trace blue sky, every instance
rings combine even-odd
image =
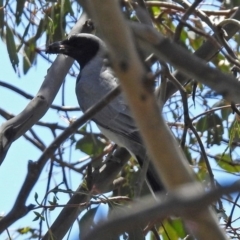
[[[31,144],[22,137],[21,137],[13,143],[3,163],[0,168],[0,189],[1,193],[0,202],[0,214],[4,215],[12,208],[17,194],[22,184],[26,174],[28,160],[37,160],[41,153],[38,149]],[[21,76],[20,79],[14,71],[8,57],[6,46],[1,41],[0,46],[1,57],[0,62],[1,69],[0,74],[0,80],[9,83],[34,96],[40,87],[50,65],[51,64],[39,58],[37,60],[37,65],[30,69],[26,76],[22,74],[22,68],[21,55],[20,60],[19,68]],[[23,110],[29,101],[23,97],[13,92],[2,87],[0,87],[0,107],[12,114],[17,114]],[[29,197],[28,204],[35,203],[34,198],[35,191],[38,193],[40,202],[44,195],[47,178],[47,174],[49,169],[48,163],[38,182]],[[66,92],[67,96],[66,105],[77,106],[78,105],[75,95],[75,78],[69,77],[66,86]],[[50,110],[49,110],[41,120],[44,121],[54,123],[59,123],[60,125],[67,126],[67,123],[59,116],[65,114]],[[35,216],[33,213],[29,213],[28,215],[11,226],[9,230],[10,232],[14,229],[27,226],[33,226],[38,227],[37,222],[32,222]],[[33,127],[47,146],[52,142],[53,138],[49,130],[37,126]],[[76,189],[79,183],[79,175],[72,173],[73,178],[72,185],[72,190]],[[72,153],[73,158],[75,161],[84,156],[77,150]],[[61,175],[60,171],[54,173],[55,182],[59,183],[61,180]],[[63,194],[59,194],[61,203],[65,204],[68,198]],[[54,101],[55,104],[61,105],[61,94],[59,94]],[[80,116],[80,112],[69,113],[70,117],[76,116]],[[57,214],[60,210],[60,208],[55,210],[53,216]],[[0,239],[6,239],[6,234],[4,233]],[[1,117],[0,118],[0,124],[6,120]],[[74,181],[74,177],[77,177],[78,181]],[[51,187],[54,187],[53,182]],[[51,58],[54,59],[55,55]]]

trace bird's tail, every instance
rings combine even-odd
[[[156,169],[151,161],[152,160],[149,160],[149,164],[148,169],[146,174],[146,178],[147,182],[151,189],[154,193],[164,191],[165,189],[160,178],[158,173],[157,173]],[[136,156],[137,159],[141,167],[143,166],[144,159],[142,157]]]

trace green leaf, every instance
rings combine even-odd
[[[45,22],[46,20],[45,19],[41,19],[38,25],[38,28],[36,33],[34,37],[35,39],[35,41],[39,39],[45,30],[44,26],[46,23]]]
[[[71,4],[70,0],[65,0],[64,3],[64,10],[63,8],[64,14],[66,14],[70,13],[71,16],[74,16],[74,14]]]
[[[48,22],[46,31],[47,35],[46,43],[48,44],[51,42],[59,41],[60,40],[64,38],[64,34],[66,26],[66,16],[69,12],[69,10],[71,15],[72,13],[71,5],[70,7],[68,3],[69,2],[64,1],[60,1],[56,4],[52,5],[52,6],[49,10],[46,15],[47,22]]]
[[[188,147],[186,145],[184,148],[184,152],[187,159],[190,164],[192,164],[192,159],[191,152],[190,152]]]
[[[77,141],[76,145],[76,149],[78,149],[87,154],[92,156],[96,156],[102,153],[103,150],[106,145],[96,137],[94,135],[90,135],[90,134],[85,136],[78,141]]]
[[[237,146],[234,146],[233,142],[240,142],[240,123],[237,121],[233,121],[232,125],[230,126],[229,133],[229,145],[232,149],[236,147]]]
[[[35,59],[36,54],[35,50],[36,46],[35,43],[36,45],[35,41],[32,41],[35,39],[30,39],[25,45],[24,49],[23,66],[23,70],[24,74],[26,74],[33,64]]]
[[[186,41],[188,38],[188,32],[187,32],[183,29],[181,33],[180,38],[181,42],[186,42]]]
[[[18,0],[17,2],[16,11],[16,15],[15,13],[16,17],[16,22],[18,26],[21,21],[21,15],[22,15],[25,2],[25,0]]]
[[[162,225],[164,226],[164,228],[162,227],[161,226],[159,231],[162,236],[164,240],[170,240],[168,239],[174,240],[183,239],[186,237],[187,233],[186,233],[184,225],[181,219],[177,218],[173,219],[169,219],[164,221]]]
[[[34,221],[38,221],[36,220],[41,219],[42,221],[46,221],[45,220],[44,216],[39,213],[35,211],[33,211],[36,216],[33,220]]]
[[[231,157],[229,155],[225,155],[221,156],[223,155],[217,154],[215,159],[220,168],[221,168],[227,171],[228,172],[235,173],[239,173],[240,171],[240,161],[232,161]]]
[[[6,38],[7,50],[9,55],[10,61],[12,65],[15,72],[16,72],[16,66],[18,66],[19,62],[18,56],[17,54],[16,47],[14,39],[14,37],[13,33],[11,29],[7,24],[6,27]]]
[[[24,40],[25,36],[29,33],[28,32],[30,25],[30,23],[29,23],[24,31],[22,38],[21,37],[21,42],[18,47],[16,51],[17,51],[18,53],[21,48],[24,42]]]
[[[82,126],[79,130],[79,131],[86,132],[87,132],[87,128],[88,124],[86,124]]]
[[[25,228],[21,228],[17,229],[17,232],[21,234],[26,234],[30,232],[32,232],[32,228],[28,227],[23,227]]]
[[[57,200],[58,199],[54,196],[52,201],[48,200],[50,201],[48,201],[49,203],[52,207],[49,208],[49,211],[53,211],[56,207],[58,205]]]
[[[200,118],[197,123],[196,126],[196,130],[203,133],[204,132],[209,129],[208,128],[207,116],[203,116],[205,117]]]
[[[190,44],[194,50],[200,49],[198,48],[203,44],[203,40],[201,36],[200,38],[199,35],[195,34],[195,35],[194,37],[192,33],[191,38],[190,35],[188,39],[190,43]],[[192,38],[193,37],[195,38]]]
[[[160,8],[158,7],[153,6],[151,9],[152,12],[154,17],[155,17],[159,16],[160,12]]]
[[[203,117],[198,121],[196,127],[197,131],[202,132],[202,133],[206,131],[207,131],[207,144],[210,145],[216,144],[219,145],[221,141],[224,131],[222,123],[222,120],[217,114],[213,113],[215,114],[210,114]]]
[[[36,191],[34,197],[35,201],[37,201],[38,197],[38,193]]]
[[[229,115],[232,113],[232,109],[230,108],[224,108],[222,109],[221,110],[221,115],[223,120],[228,120]]]
[[[186,233],[184,225],[182,219],[177,218],[172,220],[171,219],[171,224],[174,229],[178,235],[179,237],[183,239],[185,236],[186,238]]]
[[[162,235],[164,240],[170,240],[168,239],[174,240],[178,240],[180,237],[178,233],[170,223],[169,221],[165,221],[163,222],[164,228],[164,230]]]
[[[209,178],[209,174],[206,166],[206,163],[203,157],[202,156],[198,162],[198,168],[197,175],[199,180],[201,181],[205,181],[207,180],[208,182]]]

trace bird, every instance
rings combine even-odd
[[[77,78],[75,90],[78,102],[82,111],[84,112],[95,104],[113,89],[119,85],[119,81],[116,77],[110,65],[105,63],[109,52],[103,40],[93,34],[79,33],[71,36],[64,40],[52,43],[46,49],[46,53],[51,54],[63,54],[71,57],[79,63],[80,67],[80,72]],[[92,119],[96,124],[102,133],[110,140],[118,145],[126,148],[138,161],[141,167],[148,156],[148,155],[137,127],[128,105],[124,97],[123,93],[121,93],[106,106],[92,117]],[[152,162],[150,160],[146,175],[146,179],[151,191],[155,193],[165,190]]]

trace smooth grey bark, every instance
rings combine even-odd
[[[183,153],[179,148],[178,144],[166,124],[162,116],[159,115],[158,106],[152,92],[148,90],[148,85],[143,83],[148,82],[147,74],[140,60],[135,47],[132,33],[128,27],[116,2],[109,0],[105,0],[105,5],[99,0],[88,1],[89,14],[97,24],[103,36],[110,53],[113,68],[121,83],[121,85],[147,148],[153,162],[167,190],[171,191],[183,184],[190,183],[196,186],[193,188],[196,194],[203,192],[203,188],[196,184],[196,181]],[[206,208],[194,216],[182,216],[189,231],[198,239],[212,239],[225,240],[226,236],[219,226],[213,213],[210,208]],[[195,72],[182,63],[186,56],[192,55],[167,39],[152,28],[153,33],[147,41],[149,45],[153,44],[152,53],[160,46],[163,53],[157,52],[161,59],[179,67],[180,71],[189,76],[199,77],[200,71]],[[219,71],[208,67],[209,75],[214,75],[221,78],[221,84],[213,88],[219,91],[223,90],[222,80],[227,77],[231,84],[229,91],[223,93],[229,98],[232,92],[235,96],[238,91],[232,88],[239,86],[234,78],[223,74]],[[168,56],[170,49],[166,47],[174,47],[175,53],[179,54],[178,58],[174,58],[174,55]],[[147,25],[139,24],[139,31],[143,28],[152,29]],[[201,67],[206,64],[196,58],[195,63],[201,63]],[[185,63],[190,63],[186,59]],[[213,87],[213,83],[209,86]],[[192,225],[196,226],[193,229]]]
[[[49,69],[48,68],[47,74],[38,92],[35,97],[31,100],[23,111],[19,114],[13,118],[3,123],[0,127],[0,164],[2,163],[12,143],[21,136],[27,131],[46,113],[53,101],[65,77],[73,63],[74,59],[66,57],[62,55],[59,55]],[[70,35],[78,33],[83,31],[89,33],[93,30],[92,26],[86,27],[85,23],[87,19],[87,16],[84,12],[70,33]]]

